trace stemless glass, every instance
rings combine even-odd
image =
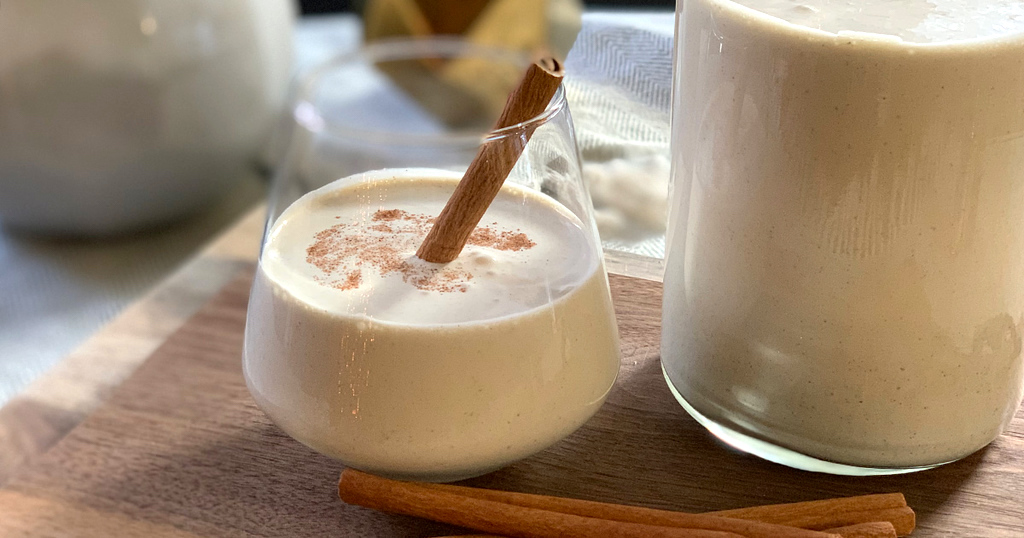
[[[478,128],[494,121],[489,110],[437,120],[427,114],[466,101],[465,91],[433,92],[434,103],[415,102],[394,86],[402,83],[385,61],[442,72],[446,66],[475,64],[480,73],[500,73],[511,65],[519,77],[525,65],[520,56],[446,40],[379,44],[322,66],[307,80],[296,99],[294,139],[277,177],[248,311],[243,362],[246,381],[254,400],[283,431],[314,449],[364,471],[405,479],[451,481],[486,473],[548,447],[581,426],[601,406],[617,375],[619,360],[618,335],[589,196],[583,184],[570,114],[560,89],[542,114],[526,122],[492,132]],[[418,245],[481,146],[511,140],[525,144],[525,150],[459,258],[448,264],[430,264],[414,256]],[[386,108],[353,122],[353,94],[330,87],[357,71],[378,86],[349,89],[379,95],[389,93],[399,118],[388,117]],[[363,101],[367,108],[385,102],[379,97]]]

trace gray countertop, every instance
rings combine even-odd
[[[264,199],[266,178],[254,169],[240,180],[228,196],[195,215],[147,232],[100,240],[79,240],[39,237],[0,228],[0,407],[149,289],[167,277],[220,231],[226,228]],[[349,15],[303,19],[296,29],[296,70],[303,69],[337,52],[356,48],[361,38],[358,20]]]
[[[221,229],[229,225],[261,199],[265,190],[263,178],[254,172],[240,180],[229,196],[203,211],[179,222],[144,233],[102,240],[52,239],[27,235],[0,228],[0,401],[2,405],[152,286],[163,279]]]

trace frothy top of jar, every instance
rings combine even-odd
[[[1024,34],[1024,2],[1017,0],[735,0],[735,3],[783,20],[792,24],[835,34],[875,34],[914,43],[937,43],[992,38],[1020,34]]]

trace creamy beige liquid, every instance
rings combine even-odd
[[[392,170],[336,182],[300,198],[279,217],[269,232],[251,296],[245,343],[245,374],[254,399],[283,430],[309,446],[357,468],[386,475],[425,480],[452,480],[485,473],[541,450],[574,431],[599,408],[615,379],[619,362],[617,334],[606,277],[594,241],[574,214],[548,197],[510,184],[505,186],[480,223],[500,239],[485,246],[469,244],[457,260],[444,266],[425,262],[413,256],[426,229],[413,218],[382,219],[379,210],[401,209],[409,215],[438,215],[459,178],[428,170],[399,173]],[[520,249],[501,247],[500,237],[528,237],[533,246]],[[412,265],[389,273],[391,255]],[[384,257],[374,248],[381,244],[397,247]]]
[[[1024,306],[1024,3],[1016,1],[829,1],[745,0],[741,3],[773,14],[769,17],[726,0],[687,0],[680,26],[681,63],[676,70],[673,206],[663,332],[663,361],[669,381],[697,412],[730,428],[819,459],[866,467],[915,467],[951,461],[971,453],[993,440],[1017,412],[1022,394],[1021,332]]]

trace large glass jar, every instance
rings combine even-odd
[[[883,474],[926,468],[962,458],[994,440],[1017,412],[1022,394],[1021,330],[1024,314],[1024,7],[1019,1],[866,1],[846,4],[821,0],[686,0],[679,18],[673,149],[673,195],[664,301],[663,362],[666,378],[682,405],[713,433],[744,450],[794,467],[845,474]]]

